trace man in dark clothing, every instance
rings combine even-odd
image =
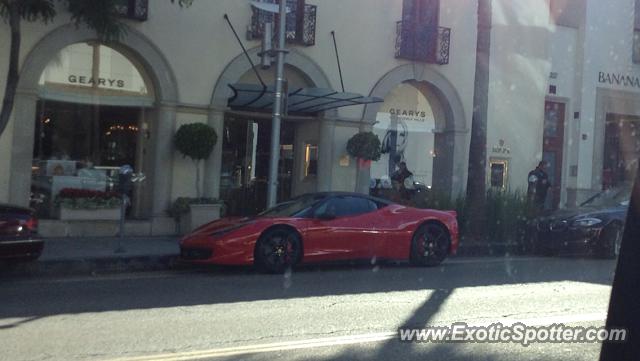
[[[402,197],[408,199],[409,197],[409,193],[405,186],[405,180],[413,176],[413,173],[409,171],[405,162],[399,162],[399,169],[394,172],[391,176],[391,180],[392,180],[395,187],[400,193]]]
[[[536,213],[543,210],[547,195],[548,190],[551,186],[548,175],[545,170],[546,162],[541,161],[535,169],[528,173],[528,191],[527,193],[529,202],[535,206]]]

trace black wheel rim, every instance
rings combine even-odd
[[[297,243],[293,234],[279,233],[271,235],[262,242],[261,247],[261,253],[266,264],[275,269],[279,269],[293,264],[297,256]]]
[[[416,236],[417,244],[417,252],[419,256],[429,260],[438,260],[443,258],[446,256],[448,249],[448,235],[445,229],[437,225],[430,224],[421,229]]]

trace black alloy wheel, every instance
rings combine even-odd
[[[602,258],[614,259],[619,255],[621,242],[623,233],[623,229],[618,223],[613,223],[606,226],[601,232],[598,244],[598,256]]]
[[[420,226],[416,231],[413,236],[411,247],[410,261],[412,265],[423,266],[437,266],[445,259],[448,254],[451,242],[449,232],[443,225],[436,223],[427,223]]]
[[[256,245],[255,254],[255,265],[259,270],[270,273],[282,273],[294,266],[300,261],[302,253],[301,240],[297,232],[284,228],[274,228],[267,231],[261,236]]]

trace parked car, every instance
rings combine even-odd
[[[555,255],[561,253],[586,253],[605,258],[615,258],[619,252],[630,196],[630,187],[619,187],[600,192],[589,199],[576,208],[560,210],[538,218],[535,223],[537,236],[534,245],[537,252],[544,255]]]
[[[0,260],[11,260],[24,261],[35,260],[40,257],[45,243],[37,235],[38,221],[32,209],[6,204],[0,204]]]
[[[448,254],[456,251],[458,244],[458,227],[455,211],[442,211],[418,209],[395,204],[389,201],[355,193],[314,193],[301,196],[276,206],[252,218],[226,218],[206,224],[183,238],[180,243],[182,259],[190,262],[226,265],[255,265],[258,269],[270,272],[281,272],[299,263],[363,259],[378,259],[408,260],[413,264],[423,266],[434,266],[440,264]]]

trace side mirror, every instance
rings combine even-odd
[[[317,219],[324,220],[326,221],[335,219],[336,217],[334,213],[329,211],[326,211],[317,215],[316,216]]]

